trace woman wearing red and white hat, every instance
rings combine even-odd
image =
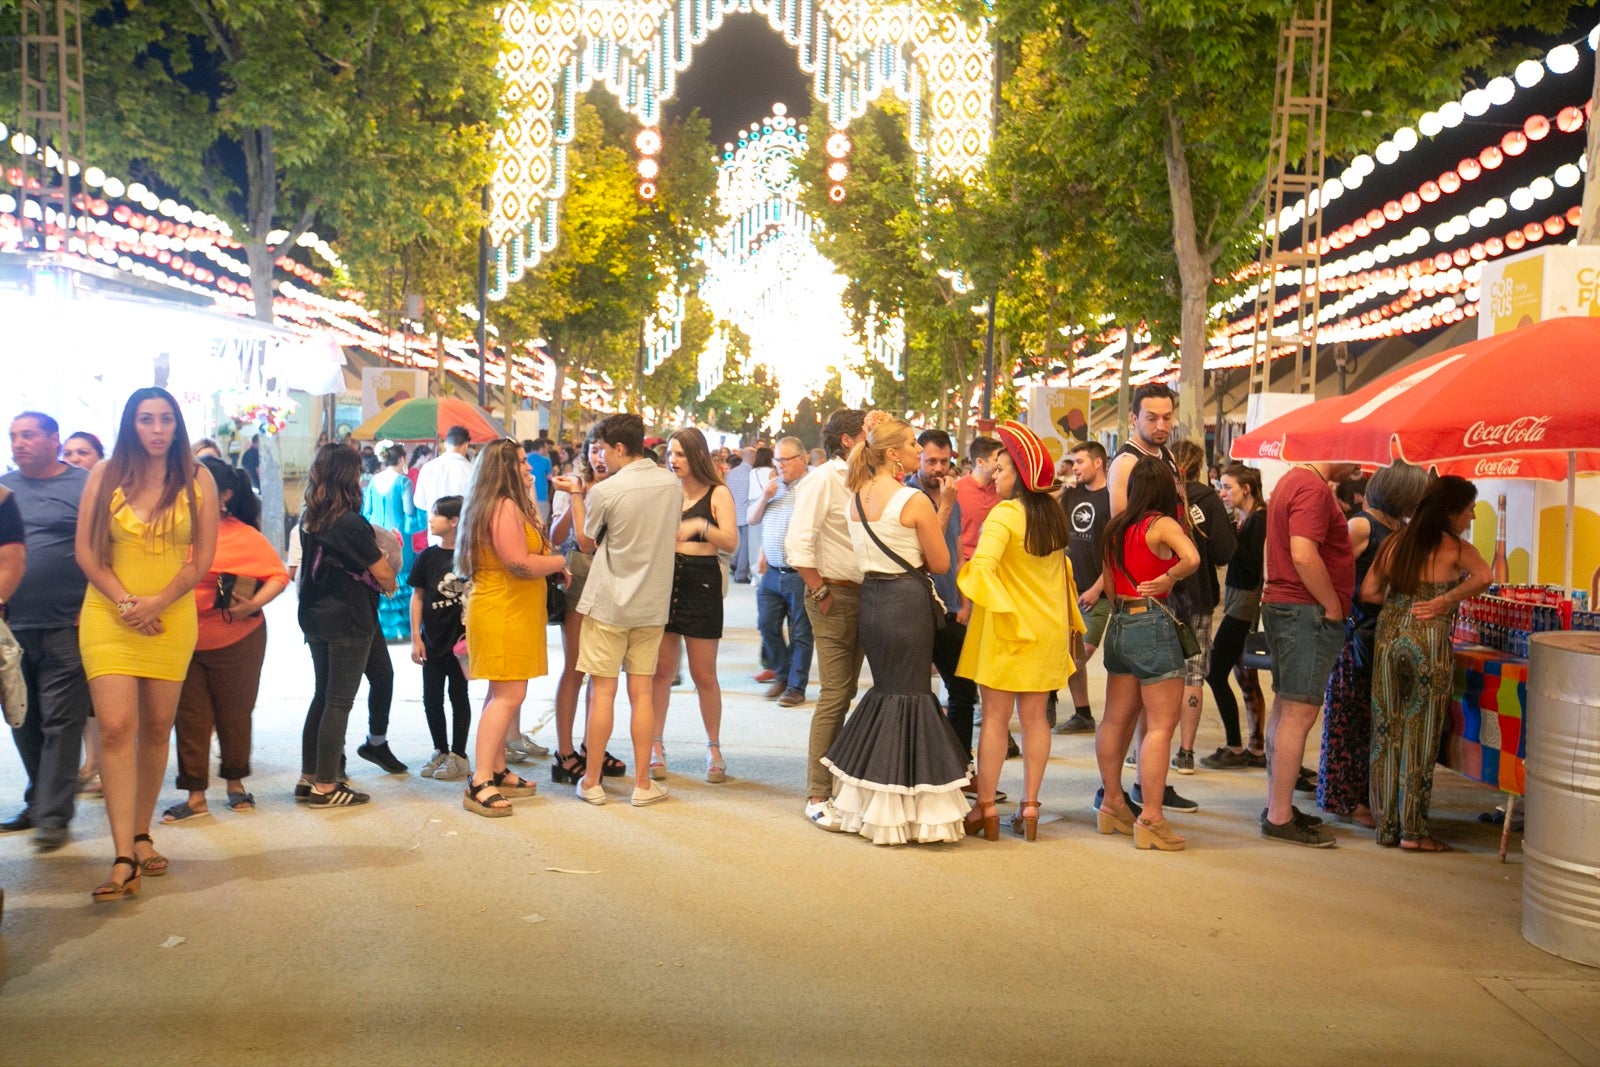
[[[974,606],[957,672],[980,685],[983,719],[977,755],[977,806],[967,818],[968,831],[995,841],[999,835],[994,796],[1008,746],[1009,724],[1014,709],[1021,721],[1025,792],[1011,823],[1014,831],[1034,841],[1039,813],[1038,799],[1052,738],[1046,716],[1047,696],[1065,685],[1075,667],[1069,644],[1085,631],[1070,563],[1064,552],[1070,535],[1064,512],[1049,492],[1055,479],[1052,459],[1037,435],[1022,423],[1007,420],[996,431],[1004,447],[994,479],[1000,501],[985,520],[976,551],[959,574],[958,587]]]

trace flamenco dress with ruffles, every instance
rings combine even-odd
[[[362,514],[372,526],[389,530],[396,534],[401,546],[402,558],[397,574],[397,587],[394,593],[382,596],[379,601],[379,625],[387,642],[410,638],[410,599],[409,574],[417,553],[413,534],[426,530],[426,516],[418,511],[412,501],[413,485],[407,475],[389,469],[379,471],[364,489]]]
[[[198,637],[198,617],[194,591],[185,592],[159,615],[163,632],[152,637],[136,631],[122,621],[115,605],[90,583],[85,592],[79,626],[79,643],[86,678],[116,675],[180,682],[185,680]],[[190,559],[193,530],[188,494],[181,493],[171,508],[148,523],[138,517],[119,487],[113,490],[110,504],[111,570],[133,596],[152,596],[163,590]],[[211,506],[198,486],[194,487],[194,508]]]
[[[849,526],[856,554],[869,578],[862,585],[858,633],[873,680],[822,761],[837,781],[834,805],[842,817],[842,830],[860,835],[879,845],[959,841],[964,835],[962,819],[970,807],[960,790],[968,782],[965,753],[930,686],[934,632],[928,581],[921,571],[907,574],[871,542],[860,522],[851,515]],[[900,524],[901,511],[918,489],[903,488],[892,497],[872,531],[913,566],[923,562],[915,531]]]

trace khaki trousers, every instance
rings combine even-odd
[[[805,608],[811,624],[820,690],[813,714],[808,755],[808,796],[829,797],[833,794],[833,775],[820,763],[838,734],[857,692],[863,656],[857,633],[860,610],[860,592],[858,588],[833,586],[828,613],[821,612],[810,598],[806,597]]]

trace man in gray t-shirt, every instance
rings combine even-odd
[[[10,442],[16,469],[0,478],[21,507],[26,539],[27,569],[9,604],[9,623],[22,649],[29,707],[25,723],[12,733],[29,778],[24,811],[0,825],[1,832],[35,829],[35,849],[50,852],[64,844],[74,809],[83,730],[91,706],[79,651],[78,620],[87,582],[75,559],[74,542],[80,500],[88,472],[61,462],[58,424],[49,415],[26,411],[11,421]]]
[[[670,471],[657,466],[644,451],[644,424],[638,415],[618,414],[603,419],[595,432],[610,475],[588,491],[581,548],[599,545],[578,609],[583,616],[577,670],[590,676],[592,702],[586,731],[587,771],[576,787],[579,796],[591,804],[605,803],[601,782],[605,746],[611,735],[619,674],[627,672],[635,762],[634,806],[643,806],[665,798],[668,792],[649,778],[649,762],[654,723],[652,683],[671,600],[674,575],[674,553],[684,498],[678,480]]]

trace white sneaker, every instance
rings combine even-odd
[[[432,777],[437,781],[453,781],[465,779],[470,776],[470,765],[465,757],[452,753],[447,753],[444,760],[435,771]]]
[[[607,802],[607,797],[601,784],[586,789],[580,777],[574,788],[575,794],[581,799],[590,804],[598,806],[603,805]]]
[[[667,798],[670,794],[666,788],[652,781],[647,788],[641,789],[636,787],[633,791],[631,799],[632,806],[641,807],[656,803]]]
[[[522,734],[521,736],[508,742],[507,749],[513,749],[533,759],[543,759],[549,757],[551,753],[549,749],[539,744],[528,734]]]
[[[434,777],[435,773],[446,760],[449,753],[436,750],[420,771],[421,777]]]
[[[505,759],[508,764],[521,764],[530,762],[531,758],[527,753],[520,748],[514,747],[515,743],[508,743],[504,750]]]
[[[829,798],[816,802],[808,801],[805,807],[805,815],[814,824],[825,831],[834,832],[842,832],[842,817]]]

